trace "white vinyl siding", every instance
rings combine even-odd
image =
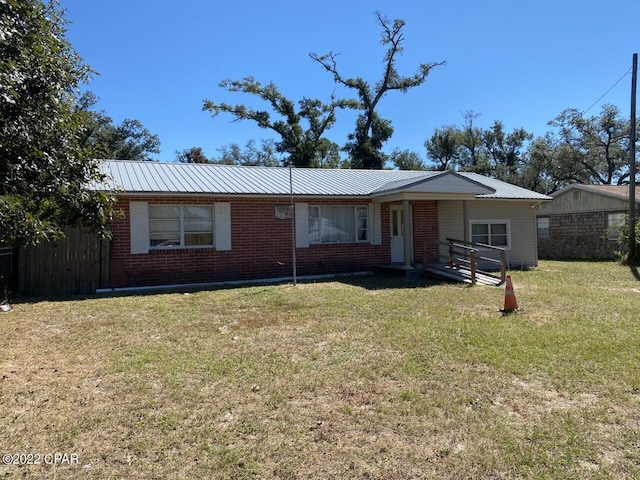
[[[532,208],[528,202],[491,200],[468,201],[468,220],[482,219],[488,222],[498,222],[508,218],[510,222],[510,248],[507,253],[507,261],[512,265],[537,266],[537,254],[536,210]],[[463,201],[438,201],[439,240],[444,241],[448,238],[464,239],[465,227]],[[447,247],[443,246],[440,251],[443,255],[447,255]],[[467,220],[467,228],[470,237],[470,226]]]
[[[528,202],[498,201],[487,200],[485,201],[469,202],[469,216],[470,220],[480,219],[497,223],[509,219],[509,249],[507,253],[507,262],[513,266],[536,266],[538,261],[537,239],[536,210],[532,208]]]

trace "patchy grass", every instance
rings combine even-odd
[[[30,478],[126,479],[133,478],[305,478],[576,479],[630,479],[640,477],[640,284],[627,268],[611,263],[542,262],[536,271],[511,273],[520,311],[503,317],[504,289],[375,278],[309,284],[268,286],[82,300],[21,303],[10,313],[0,314],[0,453],[41,454],[41,465],[0,467],[0,474]],[[46,453],[78,454],[78,464],[43,465]]]

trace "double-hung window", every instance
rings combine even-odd
[[[550,217],[537,217],[537,230],[538,240],[545,240],[550,239]]]
[[[214,212],[212,206],[179,206],[149,205],[149,228],[150,248],[156,249],[161,248],[194,247],[214,246]]]
[[[606,235],[608,240],[618,240],[620,236],[621,229],[624,225],[626,218],[626,213],[607,213],[607,230]]]
[[[328,243],[361,242],[368,241],[369,235],[369,227],[368,208],[357,206],[309,206],[308,210],[309,220],[309,243]]]
[[[509,240],[509,221],[496,220],[498,221],[471,221],[471,238],[472,242],[481,243],[493,246],[505,248],[509,248],[510,243]]]

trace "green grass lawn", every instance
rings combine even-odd
[[[128,479],[272,478],[463,479],[640,479],[640,283],[628,268],[613,263],[543,262],[532,272],[511,272],[520,311],[503,316],[504,287],[474,287],[390,278],[369,277],[311,284],[262,286],[193,292],[18,303],[10,313],[0,313],[0,453],[39,454],[41,465],[0,466],[0,476],[29,478]],[[77,454],[78,464],[43,464],[48,453]]]

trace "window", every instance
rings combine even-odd
[[[336,206],[309,206],[308,210],[309,222],[309,243],[335,243],[367,241],[369,228],[368,207]]]
[[[572,200],[575,202],[580,202],[581,198],[581,194],[580,190],[576,190],[578,189],[572,191]]]
[[[278,220],[291,220],[292,216],[292,212],[291,205],[275,205],[275,219]]]
[[[618,240],[620,235],[621,228],[626,220],[626,213],[607,213],[607,230],[606,235],[607,239],[612,240]]]
[[[149,228],[150,248],[154,248],[214,246],[214,217],[213,206],[171,206],[149,205]]]
[[[509,246],[509,221],[472,221],[471,228],[471,237],[472,242],[487,244],[493,246],[508,248]]]
[[[537,217],[537,230],[538,240],[545,240],[550,239],[550,221],[549,217]]]

